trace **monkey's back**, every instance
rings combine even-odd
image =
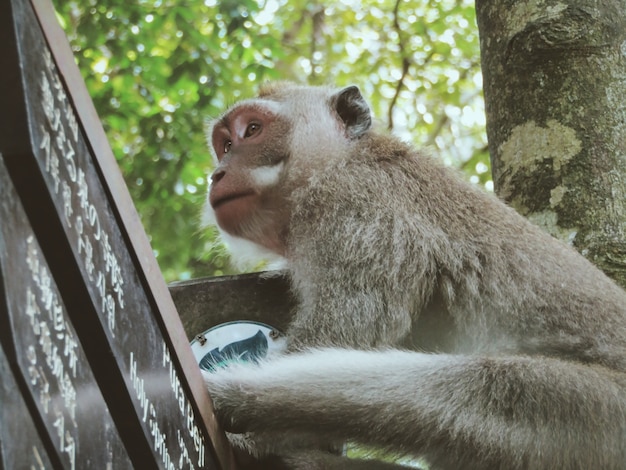
[[[408,324],[420,328],[420,319],[440,315],[451,319],[456,333],[451,343],[454,350],[519,350],[573,356],[585,361],[599,361],[626,370],[626,293],[574,250],[540,230],[492,195],[462,180],[455,172],[393,137],[369,132],[357,141],[351,154],[328,156],[323,170],[316,169],[291,195],[291,204],[294,209],[289,226],[289,250],[293,255],[292,274],[297,291],[328,289],[327,297],[361,291],[370,293],[372,309],[383,319],[380,344],[388,337],[396,341]]]

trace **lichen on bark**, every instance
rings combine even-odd
[[[542,167],[546,167],[551,174],[559,175],[561,171],[582,149],[582,143],[576,136],[576,132],[572,129],[564,126],[553,119],[547,121],[546,127],[538,126],[533,120],[519,125],[512,129],[509,138],[501,144],[499,149],[500,153],[501,164],[507,168],[507,172],[502,175],[503,180],[501,185],[503,189],[500,196],[511,200],[517,196],[521,200],[511,203],[523,213],[527,213],[523,199],[526,194],[520,193],[513,195],[508,194],[504,191],[513,189],[516,176],[521,172],[522,179],[527,173],[537,173]]]

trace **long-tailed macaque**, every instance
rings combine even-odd
[[[272,462],[290,468],[396,468],[393,464],[356,461],[314,450],[282,446],[282,437],[315,436],[332,441],[349,440],[424,459],[432,469],[626,469],[626,293],[573,249],[546,234],[491,195],[467,183],[450,170],[396,138],[371,129],[370,109],[356,86],[337,89],[280,83],[263,87],[259,97],[238,103],[211,124],[208,137],[218,164],[211,177],[209,210],[229,241],[241,240],[284,258],[300,306],[287,333],[290,353],[257,365],[230,367],[205,377],[220,421],[230,433],[248,433],[267,444],[258,453],[273,452]]]

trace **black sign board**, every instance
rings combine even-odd
[[[0,159],[0,277],[3,287],[5,304],[0,306],[0,316],[3,325],[2,342],[9,356],[17,366],[18,381],[27,389],[27,400],[35,405],[37,417],[43,422],[58,461],[66,468],[75,469],[87,468],[92,461],[104,463],[103,468],[131,468],[130,461],[89,366],[79,339],[68,316],[67,311],[4,165]],[[7,449],[23,439],[22,432],[13,434],[7,433],[4,439]]]
[[[0,149],[0,186],[2,197],[0,232],[2,236],[0,317],[2,345],[33,421],[55,468],[162,468],[166,469],[233,468],[231,454],[212,416],[212,408],[187,340],[125,187],[63,35],[48,0],[3,0],[0,10]],[[2,436],[2,450],[10,445]]]
[[[11,370],[8,359],[0,347],[0,390],[0,445],[0,469],[23,469],[30,468],[38,470],[52,468],[52,464],[46,450],[40,438],[35,424],[29,414],[27,406]]]

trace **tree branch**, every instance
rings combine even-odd
[[[398,45],[400,50],[400,54],[402,58],[402,71],[401,76],[396,86],[396,90],[388,109],[388,129],[393,130],[393,111],[400,93],[404,85],[404,80],[408,73],[411,64],[406,54],[406,47],[403,40],[403,32],[400,26],[398,18],[399,8],[401,0],[396,0],[393,12],[393,25],[398,37]]]

